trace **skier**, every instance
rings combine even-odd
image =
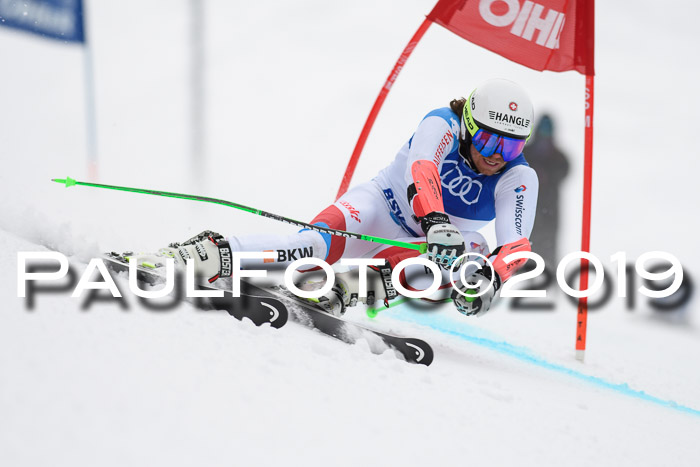
[[[427,258],[443,267],[443,288],[450,287],[450,268],[463,262],[465,253],[473,252],[488,256],[492,268],[486,264],[466,277],[470,287],[461,284],[452,294],[457,310],[469,316],[487,312],[498,289],[525,261],[519,260],[506,264],[502,258],[516,251],[530,251],[529,235],[533,228],[538,191],[538,179],[534,170],[528,166],[522,152],[531,131],[534,115],[530,99],[519,85],[505,79],[492,79],[475,88],[468,98],[454,99],[449,107],[439,108],[428,113],[391,163],[372,180],[351,189],[314,218],[311,224],[416,243],[428,243]],[[260,267],[271,261],[283,266],[303,257],[316,257],[332,264],[343,258],[384,258],[384,265],[369,268],[367,297],[358,297],[357,271],[336,274],[335,287],[319,302],[331,313],[339,315],[359,300],[370,304],[376,299],[386,302],[397,295],[391,280],[391,270],[400,260],[419,255],[419,251],[355,240],[306,229],[288,236],[266,235],[226,237],[207,231],[181,244],[173,244],[159,252],[174,258],[179,265],[193,258],[196,272],[211,281],[231,275],[230,251],[262,252],[273,251],[276,259],[243,259],[242,267]],[[402,286],[412,290],[422,290],[427,279],[432,283],[432,274],[424,267],[408,267],[402,277]],[[477,231],[494,219],[498,245],[490,254],[485,238]],[[471,293],[484,291],[475,284],[489,284],[493,278],[493,287],[476,299],[464,293],[468,287]]]

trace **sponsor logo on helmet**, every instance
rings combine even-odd
[[[510,102],[509,106],[510,110],[515,111],[517,111],[518,107],[518,104],[515,102]]]
[[[524,191],[528,188],[524,185],[522,185],[518,187],[514,190],[517,193],[519,193]]]
[[[519,126],[527,129],[530,125],[530,120],[522,117],[518,117],[504,113],[500,112],[493,111],[489,111],[489,117],[490,119],[498,122],[502,122]]]
[[[469,132],[472,133],[476,131],[476,129],[469,110],[465,104],[463,115],[463,120],[465,124],[468,128]],[[470,105],[472,112],[475,108],[475,100],[473,94],[470,97]]]
[[[475,250],[482,247],[481,246],[481,245],[475,242],[470,242],[470,245],[473,250]]]
[[[465,118],[465,122],[470,132],[470,133],[476,130],[475,129],[475,128],[471,118]]]

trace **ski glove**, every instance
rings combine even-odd
[[[464,254],[465,250],[465,243],[461,233],[458,229],[451,225],[447,214],[443,212],[434,211],[429,213],[420,219],[421,228],[426,235],[426,241],[428,245],[427,255],[429,259],[448,271],[451,268],[457,258]],[[457,263],[455,267],[460,266]]]
[[[439,224],[449,224],[450,222],[449,217],[446,213],[437,211],[433,211],[420,218],[420,222],[421,228],[426,235],[432,226]]]
[[[456,282],[457,288],[467,296],[460,294],[457,290],[453,290],[452,295],[453,301],[459,312],[467,316],[480,316],[488,311],[494,298],[502,283],[498,274],[494,272],[494,276],[493,286],[490,286],[492,274],[492,269],[487,266],[481,268],[474,273],[466,277],[465,281],[468,286],[460,282]],[[488,286],[488,290],[482,295],[478,297],[472,297],[469,295],[475,295],[485,289]]]
[[[426,241],[428,244],[427,254],[429,259],[448,271],[453,266],[457,268],[463,262],[464,258],[460,258],[465,252],[465,243],[461,232],[455,227],[448,223],[432,225],[426,233]]]

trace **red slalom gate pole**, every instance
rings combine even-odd
[[[403,67],[432,22],[426,18],[415,33],[401,54],[384,84],[370,112],[356,144],[347,167],[336,196],[336,200],[346,192],[348,188],[363,149],[377,116],[391,88]]]
[[[590,249],[591,211],[593,143],[594,82],[594,75],[587,75],[585,82],[585,126],[584,159],[583,201],[582,224],[582,234],[581,251],[589,253]],[[578,304],[576,342],[576,358],[582,362],[585,356],[587,324],[587,297],[581,297]],[[588,289],[589,263],[587,259],[581,259],[580,291]]]

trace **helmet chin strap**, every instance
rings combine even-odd
[[[464,123],[464,118],[460,118],[460,135],[459,142],[458,151],[460,155],[470,169],[476,173],[480,173],[476,167],[471,156],[470,148],[471,142],[471,134],[467,131],[465,121]]]
[[[460,155],[470,169],[476,173],[481,173],[476,167],[473,161],[470,151],[471,140],[465,141],[460,138],[459,144],[458,151]]]

